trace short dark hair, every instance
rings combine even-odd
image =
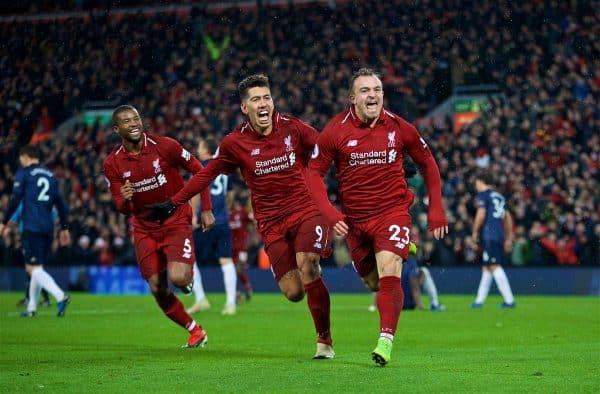
[[[112,116],[112,120],[113,126],[116,126],[118,121],[118,116],[121,112],[128,111],[128,110],[138,112],[137,110],[134,106],[127,104],[118,107],[113,111]]]
[[[262,74],[253,74],[243,79],[238,85],[238,91],[240,100],[243,101],[248,98],[248,90],[254,87],[265,87],[270,89],[269,79],[266,75]]]
[[[484,183],[489,186],[495,186],[495,179],[493,175],[488,171],[485,171],[481,170],[476,173],[475,178],[475,179],[480,181]]]
[[[36,145],[33,145],[29,144],[22,147],[21,148],[19,152],[19,156],[24,155],[30,158],[41,160],[41,152],[40,148]]]
[[[216,139],[212,137],[208,137],[204,139],[203,138],[202,142],[207,151],[212,155],[214,155],[215,154],[218,147],[218,143]]]
[[[363,67],[354,72],[351,77],[349,81],[349,94],[352,94],[355,80],[359,77],[364,76],[374,76],[380,79],[381,81],[381,75],[372,69],[367,67]]]

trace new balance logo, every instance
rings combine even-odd
[[[131,171],[125,171],[123,174],[123,178],[127,178],[131,176]]]
[[[356,140],[350,140],[349,142],[348,140],[347,146],[350,147],[356,147],[358,143],[358,141]]]
[[[251,156],[255,156],[260,154],[260,149],[258,148],[256,148],[251,151]]]

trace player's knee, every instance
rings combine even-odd
[[[170,278],[173,285],[179,288],[187,287],[192,280],[192,276],[191,275],[181,274],[177,274],[179,275],[174,275]]]
[[[321,269],[319,263],[319,256],[311,253],[312,254],[306,254],[302,256],[297,259],[298,270],[303,278],[309,280],[313,280],[320,276]]]
[[[363,278],[363,282],[370,291],[375,292],[379,291],[379,282],[378,278],[373,278],[369,277],[371,278]]]
[[[303,300],[305,294],[303,289],[288,289],[284,291],[284,294],[289,301],[294,302],[299,302]]]

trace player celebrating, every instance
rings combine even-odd
[[[306,291],[308,304],[317,332],[317,351],[314,358],[323,359],[333,358],[334,354],[330,332],[330,299],[328,290],[320,275],[319,256],[329,253],[330,230],[312,199],[305,181],[306,165],[318,135],[315,129],[296,118],[276,112],[271,94],[268,77],[262,75],[252,75],[241,81],[238,87],[242,111],[248,119],[223,138],[215,158],[208,163],[207,167],[194,176],[172,200],[154,206],[156,219],[161,219],[171,214],[172,210],[184,203],[221,173],[230,173],[239,167],[250,190],[254,214],[270,261],[273,274],[283,294],[292,302],[298,302],[303,299]]]
[[[133,106],[124,105],[115,109],[112,116],[113,129],[121,138],[121,145],[114,149],[104,162],[104,173],[117,210],[126,215],[132,215],[133,235],[137,261],[142,276],[148,283],[158,305],[171,320],[188,330],[190,334],[188,341],[183,347],[191,348],[205,345],[207,341],[207,334],[188,314],[181,303],[169,288],[167,276],[176,287],[187,293],[191,292],[194,257],[194,250],[191,226],[192,212],[189,203],[179,207],[170,218],[162,223],[157,223],[146,218],[149,213],[145,205],[161,201],[171,196],[185,184],[178,170],[182,167],[193,173],[198,172],[202,167],[198,160],[173,139],[149,134],[144,131],[142,121],[138,112]],[[207,230],[214,222],[208,190],[202,190],[202,203],[205,210],[202,213],[202,225]]]
[[[68,244],[70,239],[68,227],[68,209],[60,193],[57,179],[51,171],[40,164],[41,153],[38,147],[33,145],[26,145],[20,149],[19,161],[22,167],[16,173],[12,196],[4,223],[0,225],[0,235],[4,231],[6,222],[10,219],[18,207],[22,202],[22,232],[23,252],[26,270],[30,277],[29,292],[29,299],[26,310],[21,313],[21,317],[33,317],[36,313],[38,299],[41,289],[46,289],[57,301],[57,313],[58,317],[63,317],[71,298],[58,286],[53,278],[45,271],[43,266],[48,260],[54,235],[54,225],[53,206],[57,208],[60,220],[60,238],[61,244]]]
[[[194,239],[196,250],[196,264],[194,268],[194,280],[193,291],[197,301],[187,312],[195,313],[210,306],[205,296],[198,265],[202,261],[208,260],[211,251],[215,252],[221,267],[226,295],[226,302],[221,315],[234,315],[236,311],[236,292],[237,280],[236,269],[232,259],[232,234],[229,222],[229,210],[233,198],[228,176],[221,174],[215,178],[209,187],[215,220],[215,226],[208,231],[204,232],[197,223],[197,217],[202,208],[197,195],[192,198],[192,205],[194,212],[194,217],[192,222]],[[216,151],[218,145],[214,138],[207,138],[199,142],[198,149],[198,156],[203,165],[207,165]]]
[[[383,367],[390,360],[393,341],[404,299],[400,278],[402,263],[408,258],[410,237],[411,218],[408,212],[414,197],[406,182],[402,162],[405,151],[419,167],[426,183],[429,196],[428,227],[436,239],[442,238],[448,231],[442,205],[440,176],[436,162],[426,144],[414,127],[398,116],[383,108],[383,91],[381,79],[372,69],[362,68],[351,77],[349,91],[350,107],[330,120],[319,137],[309,165],[309,183],[323,213],[334,223],[334,230],[338,236],[346,236],[355,269],[369,289],[378,292],[377,303],[380,319],[380,333],[377,345],[372,355],[374,361]],[[335,163],[343,214],[337,211],[328,200],[322,177],[326,174],[333,161]]]
[[[482,274],[475,302],[471,306],[475,308],[481,308],[488,294],[493,277],[500,292],[504,299],[501,308],[514,308],[516,305],[508,279],[501,265],[505,262],[505,252],[509,252],[512,248],[513,233],[512,228],[512,217],[505,207],[505,199],[503,195],[493,190],[493,178],[489,172],[481,172],[476,175],[475,185],[477,193],[476,200],[477,209],[472,229],[472,242],[478,243],[480,230],[482,230],[481,236],[483,248]]]

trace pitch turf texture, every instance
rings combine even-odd
[[[293,305],[278,294],[256,294],[249,304],[239,305],[237,316],[220,316],[223,294],[210,294],[213,309],[194,315],[209,333],[209,343],[205,349],[180,349],[188,334],[162,315],[151,296],[96,296],[75,293],[64,318],[55,317],[55,304],[50,308],[40,308],[35,318],[20,318],[15,304],[22,294],[0,293],[0,393],[38,392],[66,393],[101,392],[204,393],[225,392],[298,393],[303,392],[410,393],[417,392],[596,393],[600,392],[600,299],[589,297],[519,297],[516,310],[498,310],[499,298],[491,297],[482,310],[470,310],[471,296],[444,296],[443,300],[449,310],[440,313],[403,311],[390,364],[383,368],[375,366],[369,355],[377,340],[378,315],[367,311],[370,295],[332,295],[332,330],[337,356],[332,360],[311,360],[315,350],[315,334],[305,301]],[[182,297],[188,307],[192,297]]]

